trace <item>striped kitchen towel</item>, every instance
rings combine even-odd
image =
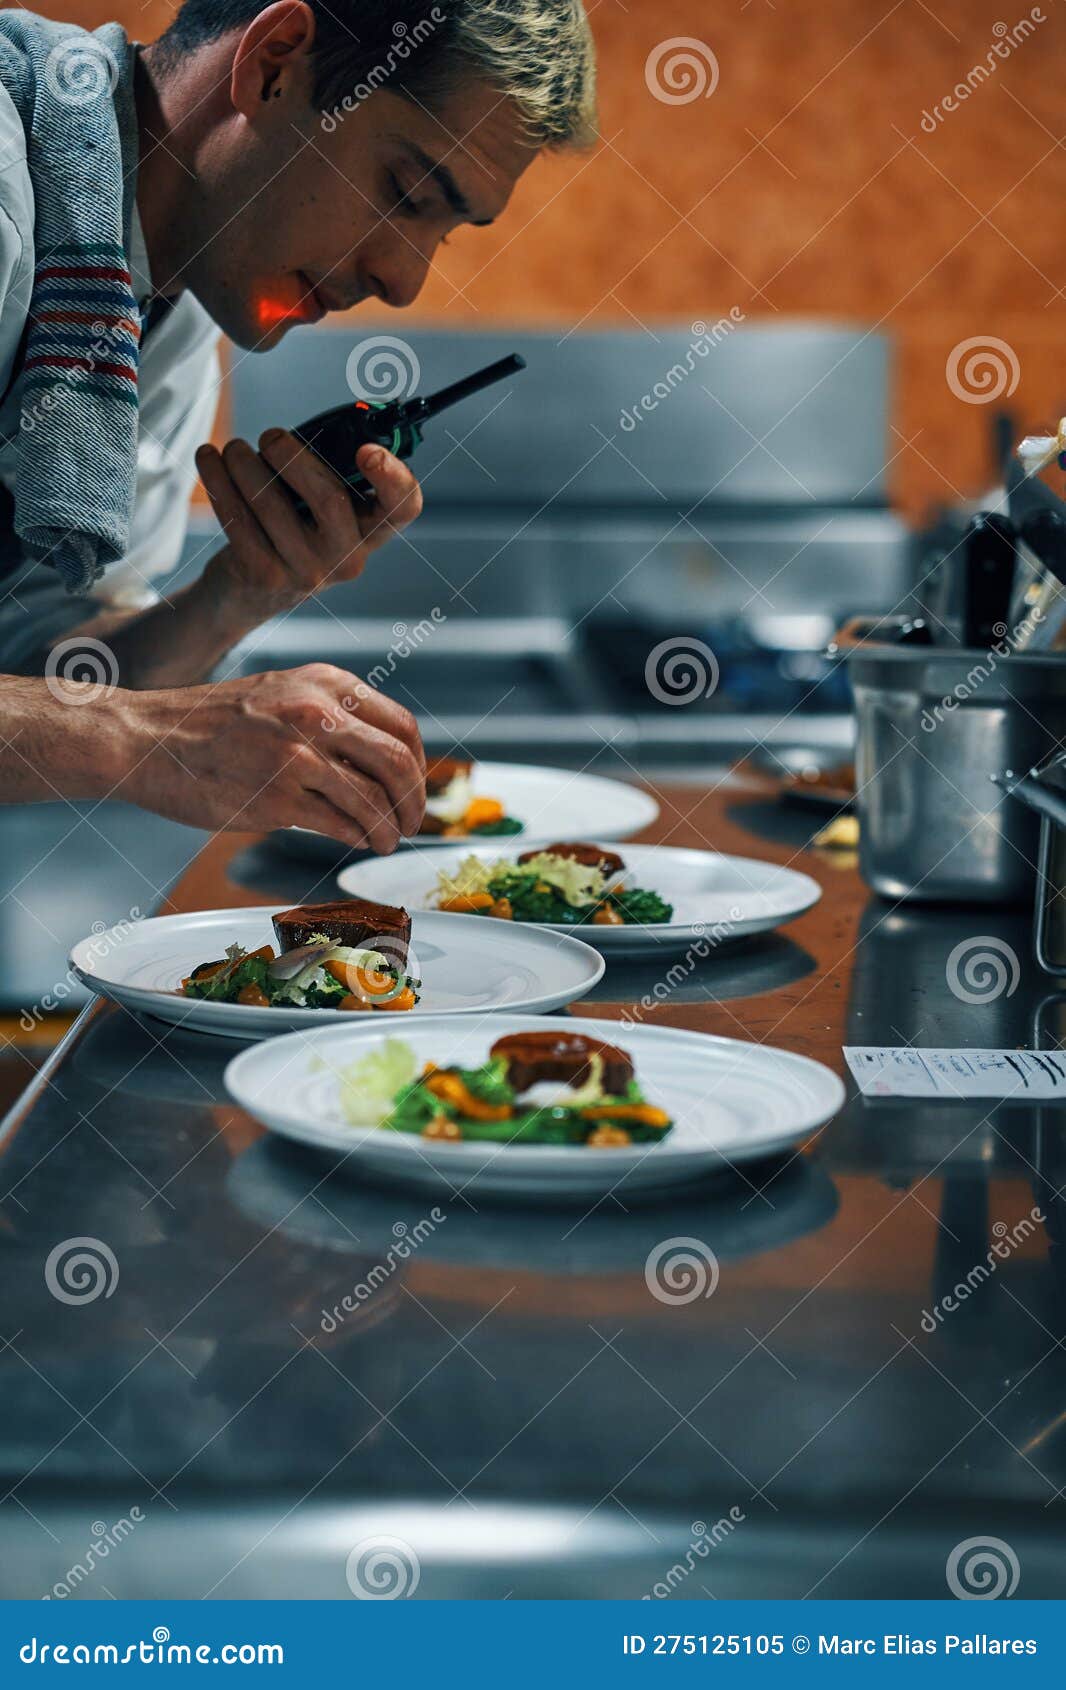
[[[136,485],[138,418],[138,358],[142,323],[126,260],[138,156],[132,49],[122,28],[109,24],[93,33],[19,10],[0,13],[0,80],[16,106],[25,131],[29,171],[35,198],[35,273],[18,387],[20,416],[13,527],[27,554],[55,566],[71,592],[82,593],[128,548]]]

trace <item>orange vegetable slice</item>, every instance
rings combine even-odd
[[[455,913],[480,913],[484,911],[491,911],[494,901],[490,893],[472,893],[463,895],[458,895],[444,901],[440,905],[440,910]]]
[[[378,997],[370,1000],[371,1009],[395,1011],[409,1011],[415,1007],[417,1000],[413,989],[409,986],[405,986],[396,996],[389,998]]]
[[[647,1104],[608,1104],[585,1107],[580,1112],[583,1118],[594,1121],[630,1121],[661,1130],[670,1125],[670,1117],[665,1111]]]
[[[605,903],[600,906],[591,918],[592,924],[597,925],[624,925],[624,919],[612,905]]]
[[[437,1071],[423,1079],[424,1086],[434,1095],[449,1103],[470,1119],[486,1121],[502,1121],[511,1118],[513,1111],[510,1105],[491,1105],[473,1096],[459,1076],[447,1071]]]
[[[329,959],[323,965],[324,970],[334,979],[353,993],[369,999],[396,991],[396,979],[392,974],[382,970],[352,965],[341,959]]]
[[[463,825],[469,830],[501,820],[504,815],[503,805],[497,800],[489,798],[475,798],[468,805],[463,817]]]

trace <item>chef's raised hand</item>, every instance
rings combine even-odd
[[[121,716],[116,728],[128,768],[113,790],[140,805],[189,824],[214,829],[256,831],[300,824],[325,833],[351,846],[389,854],[402,836],[418,832],[425,806],[425,758],[417,725],[411,713],[355,676],[326,664],[314,664],[290,671],[262,674],[211,685],[141,693],[114,692],[107,704]]]
[[[196,454],[199,473],[228,543],[207,567],[217,587],[262,603],[266,615],[292,607],[320,588],[358,577],[371,553],[415,519],[423,508],[421,490],[409,467],[383,448],[367,444],[356,454],[356,466],[374,488],[375,499],[357,506],[343,482],[316,454],[285,430],[273,429],[261,436],[258,452],[244,439],[231,440],[221,452],[207,444]],[[310,518],[301,515],[287,489],[299,496],[310,511]]]

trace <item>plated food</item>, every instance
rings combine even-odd
[[[623,1204],[698,1184],[748,1161],[782,1151],[807,1138],[839,1110],[846,1095],[840,1078],[810,1059],[770,1047],[676,1029],[592,1018],[491,1013],[459,1019],[420,1012],[394,1024],[376,1016],[334,1017],[330,1026],[266,1041],[239,1054],[226,1068],[225,1087],[241,1107],[282,1136],[329,1151],[348,1173],[436,1194],[590,1204],[613,1193]],[[587,1139],[523,1142],[513,1124],[534,1113],[525,1103],[563,1098],[565,1110],[593,1076],[590,1057],[598,1051],[604,1059],[598,1082],[621,1130],[630,1134],[630,1142],[589,1144]],[[523,1104],[509,1121],[476,1129],[465,1095],[404,1091],[425,1078],[428,1064],[439,1074],[461,1077],[467,1092],[489,1092],[481,1101],[498,1108]],[[667,1117],[670,1130],[618,1121],[619,1098],[634,1081],[647,1105]],[[428,1109],[459,1126],[462,1136],[424,1133]],[[552,1041],[561,1040],[561,1070],[553,1070]],[[507,1076],[483,1071],[506,1055]],[[483,924],[441,916],[482,934]],[[568,1044],[576,1033],[588,1042],[583,1052]],[[398,1065],[389,1050],[399,1042],[405,1048]],[[392,1111],[403,1118],[390,1127],[381,1125]],[[646,1127],[650,1135],[641,1143],[632,1134]]]
[[[418,835],[403,842],[417,851],[453,848],[457,837],[477,842],[518,831],[529,842],[590,838],[610,841],[629,838],[654,822],[660,809],[651,794],[629,783],[557,768],[486,760],[471,764],[459,759],[437,759],[430,767],[430,794],[428,802],[429,823]],[[272,836],[287,853],[335,862],[351,853],[337,841],[304,827],[289,827]],[[490,802],[500,809],[471,811],[468,804]],[[462,808],[464,778],[469,779],[471,795],[466,808]],[[443,829],[462,825],[461,835],[449,835]]]
[[[70,953],[73,970],[94,991],[134,1010],[194,1030],[235,1038],[254,1039],[318,1025],[386,1022],[399,1011],[408,1023],[428,1014],[469,1015],[502,1009],[523,1012],[557,1009],[583,997],[605,972],[602,957],[578,939],[519,925],[494,927],[490,943],[482,920],[420,910],[408,915],[399,900],[362,901],[289,910],[274,907],[195,912],[128,923],[85,938]],[[294,970],[289,982],[270,976],[272,961]],[[238,961],[234,974],[213,978],[218,963]],[[264,1005],[255,993],[240,994],[254,984],[268,1000]],[[311,943],[319,954],[296,955]],[[340,965],[335,971],[322,966],[328,960]]]
[[[379,898],[417,908],[438,910],[453,920],[467,914],[501,928],[522,926],[562,933],[580,932],[587,942],[611,957],[691,952],[694,963],[708,958],[723,945],[773,929],[797,916],[817,902],[822,890],[812,878],[772,863],[676,847],[628,845],[618,851],[593,835],[592,843],[558,837],[554,843],[480,842],[427,853],[411,851],[349,865],[339,873],[339,886],[348,894]]]
[[[580,842],[559,842],[524,851],[515,859],[465,856],[455,869],[448,866],[438,871],[436,907],[450,913],[478,914],[489,918],[568,926],[591,922],[598,927],[670,922],[674,907],[655,892],[625,884],[626,863],[617,852],[602,846]]]
[[[467,837],[515,835],[523,831],[523,822],[505,813],[504,805],[498,798],[474,794],[472,776],[474,765],[472,761],[451,757],[441,757],[427,760],[426,779],[427,804],[420,835],[454,839]]]
[[[603,1149],[662,1142],[673,1124],[666,1111],[647,1101],[636,1078],[633,1060],[626,1050],[578,1031],[545,1030],[504,1034],[492,1044],[486,1060],[472,1067],[427,1062],[420,1068],[414,1049],[395,1038],[340,1073],[342,1108],[354,1126],[373,1125],[443,1143],[478,1141],[504,1145],[569,1145]]]
[[[181,984],[186,997],[263,1008],[314,1008],[353,1012],[381,1010],[410,1011],[418,1002],[418,981],[406,973],[412,921],[406,910],[359,898],[342,902],[298,907],[272,917],[277,949],[269,944],[250,951],[237,942],[228,945],[223,957],[198,964]]]

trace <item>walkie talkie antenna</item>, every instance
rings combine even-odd
[[[407,413],[420,422],[436,415],[441,411],[485,388],[525,368],[525,360],[519,354],[511,354],[425,398],[408,402]]]

